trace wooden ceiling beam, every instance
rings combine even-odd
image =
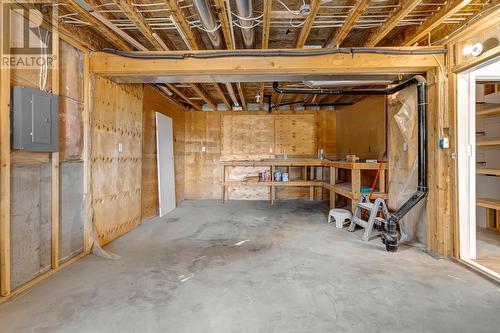
[[[179,25],[191,48],[195,50],[199,50],[200,46],[197,39],[186,18],[182,12],[182,9],[178,5],[177,0],[168,0],[168,5],[170,9],[173,13],[175,19]]]
[[[242,86],[240,82],[237,82],[236,84],[238,92],[240,99],[241,104],[243,109],[246,110],[248,109],[247,104],[245,98],[244,92]]]
[[[153,32],[149,25],[146,22],[144,18],[134,7],[131,0],[112,0],[123,12],[127,17],[130,20],[135,24],[143,36],[152,44],[155,49],[161,51],[165,49],[160,42],[153,36]],[[164,42],[169,49],[175,49],[175,47],[169,39],[165,39]]]
[[[172,84],[166,84],[167,87],[181,98],[185,102],[190,105],[196,110],[198,111],[202,111],[202,108],[198,105],[192,102],[185,94]]]
[[[325,42],[326,47],[333,47],[340,46],[346,38],[357,22],[359,18],[364,12],[367,8],[371,2],[371,0],[356,0],[353,7],[341,28],[335,33],[332,31],[326,43]]]
[[[201,85],[193,83],[194,84],[190,84],[191,87],[210,107],[214,111],[218,110],[216,104],[206,92]]]
[[[423,0],[402,0],[398,9],[392,13],[389,19],[373,32],[370,36],[368,40],[365,44],[366,47],[374,47],[388,34],[396,27],[398,23],[414,10]]]
[[[311,12],[307,17],[303,26],[298,36],[296,45],[294,46],[297,48],[303,48],[306,42],[311,30],[314,23],[314,21],[318,13],[320,8],[321,0],[312,0],[311,5]]]
[[[220,96],[228,111],[231,111],[232,109],[231,103],[230,103],[228,99],[224,93],[223,89],[220,85],[219,83],[215,83],[214,85]]]
[[[271,26],[272,0],[264,0],[263,9],[263,14],[262,41],[262,49],[267,49],[269,46],[270,28]]]
[[[222,30],[224,39],[226,46],[227,49],[234,50],[235,46],[232,38],[232,34],[231,27],[229,23],[229,19],[227,15],[227,11],[224,0],[216,0],[214,1],[215,3],[216,11]]]
[[[242,75],[251,80],[253,75],[258,76],[271,73],[275,75],[308,75],[312,73],[331,74],[364,73],[380,73],[393,72],[396,68],[401,72],[421,72],[437,67],[435,56],[443,63],[445,55],[441,54],[423,54],[397,55],[376,53],[372,54],[361,53],[357,54],[331,54],[294,57],[273,57],[271,61],[269,58],[258,56],[238,56],[223,58],[194,58],[188,57],[181,59],[138,58],[126,57],[104,52],[95,52],[90,55],[91,72],[104,76],[129,78],[133,82],[145,82],[159,76],[174,75],[181,75],[195,79],[201,75]],[[420,49],[441,51],[442,47],[412,47],[403,49],[420,50]],[[211,54],[215,51],[190,51],[194,54]],[[141,52],[138,54],[162,54],[159,52]],[[242,50],[235,53],[243,55],[250,51]],[[171,54],[184,54],[184,52],[178,51]],[[383,50],[393,48],[379,48]]]
[[[431,16],[420,26],[416,30],[413,34],[404,39],[402,45],[407,46],[413,45],[418,42],[427,37],[430,32],[443,23],[443,21],[450,17],[469,4],[472,0],[450,0],[442,7],[435,13]]]
[[[87,10],[82,7],[74,0],[67,0],[65,3],[69,5],[71,9],[79,15],[79,16],[92,25],[92,27],[97,31],[104,37],[112,44],[120,50],[131,51],[134,49],[120,37],[111,29],[102,22],[95,17]]]

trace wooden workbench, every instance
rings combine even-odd
[[[371,197],[376,198],[381,197],[387,200],[386,185],[386,174],[388,167],[387,163],[377,163],[334,161],[323,159],[290,159],[286,160],[282,159],[270,159],[268,160],[247,160],[243,161],[239,160],[221,161],[222,167],[222,203],[226,200],[227,186],[265,186],[270,187],[270,200],[272,204],[275,199],[275,191],[276,187],[294,186],[310,188],[310,199],[314,200],[314,187],[320,187],[330,191],[330,207],[334,209],[336,202],[336,196],[340,195],[351,199],[353,209],[356,201],[359,199],[361,186],[361,170],[381,170],[378,181],[378,187],[379,191],[374,193]],[[330,176],[328,180],[313,180],[307,179],[307,172],[304,172],[304,179],[285,182],[278,182],[274,180],[274,175],[276,167],[301,167],[305,168],[326,167],[330,168]],[[272,181],[263,182],[255,180],[226,180],[226,167],[269,167],[271,173]],[[350,170],[351,176],[351,182],[343,182],[338,179],[338,169],[343,169]]]

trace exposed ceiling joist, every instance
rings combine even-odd
[[[306,42],[315,20],[320,8],[321,0],[312,0],[311,5],[311,11],[307,17],[297,39],[296,48],[303,48]]]
[[[156,50],[164,50],[164,48],[160,42],[153,36],[153,31],[146,22],[143,16],[135,9],[130,0],[112,0],[123,12],[127,17],[130,20],[136,25],[139,30],[149,42],[153,45]],[[173,45],[170,40],[163,40],[169,49],[175,49]]]
[[[214,85],[220,96],[228,111],[231,111],[232,109],[231,103],[230,103],[228,99],[224,93],[224,92],[219,83],[214,84]]]
[[[231,28],[229,23],[229,19],[227,15],[227,9],[225,5],[225,1],[223,0],[215,0],[215,5],[218,18],[221,25],[222,30],[224,39],[226,46],[227,49],[234,50],[235,48],[234,41],[233,41]]]
[[[112,44],[119,49],[129,51],[134,49],[127,43],[111,29],[93,15],[92,15],[90,11],[80,5],[77,1],[73,0],[67,0],[66,2],[79,16],[92,25],[92,27],[107,39]]]
[[[190,84],[191,87],[210,107],[213,111],[216,111],[217,109],[216,103],[211,98],[200,85],[196,84]]]
[[[180,7],[179,8],[177,0],[167,0],[169,7],[173,13],[173,15],[186,39],[189,44],[190,48],[195,50],[199,50],[200,46],[197,39]]]
[[[167,87],[176,94],[180,97],[187,103],[193,107],[194,109],[198,111],[202,111],[202,108],[198,105],[192,102],[185,94],[172,84],[166,84]]]
[[[419,5],[423,0],[402,0],[398,9],[392,13],[388,20],[384,23],[372,33],[365,46],[370,47],[374,47],[391,31],[396,27],[399,22],[403,19]]]
[[[269,45],[270,29],[271,24],[272,0],[264,0],[263,9],[263,13],[262,40],[262,47],[263,49],[267,49]]]
[[[244,92],[242,88],[242,86],[240,82],[238,82],[236,83],[240,99],[241,103],[242,106],[244,110],[247,110],[247,104],[245,98]]]
[[[426,20],[414,33],[404,40],[403,45],[406,46],[410,46],[420,41],[428,36],[428,34],[438,26],[443,23],[443,21],[450,17],[469,4],[472,0],[450,0],[442,7],[435,13]]]
[[[370,4],[371,0],[356,0],[353,7],[350,12],[343,25],[334,35],[333,31],[326,43],[326,47],[336,47],[337,45],[341,45],[357,22],[359,18],[364,12]]]

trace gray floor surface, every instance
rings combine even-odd
[[[215,201],[185,201],[174,211],[163,218],[149,221],[111,244],[105,249],[121,256],[119,260],[108,260],[90,255],[0,307],[0,332],[142,332],[475,332],[500,332],[500,287],[450,260],[436,260],[416,247],[402,247],[398,253],[386,253],[379,239],[364,243],[360,240],[361,232],[349,233],[326,223],[327,206],[316,202],[278,202],[271,208],[267,202],[229,202],[223,205]]]

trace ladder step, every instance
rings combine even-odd
[[[368,224],[367,221],[363,220],[362,219],[357,217],[353,217],[353,220],[352,221],[356,224],[364,228],[367,228]]]
[[[361,202],[357,203],[358,207],[362,208],[366,210],[371,211],[375,208],[375,205],[373,203],[367,202]]]
[[[377,225],[384,225],[388,222],[383,218],[381,217],[375,217],[375,222],[373,222]]]

